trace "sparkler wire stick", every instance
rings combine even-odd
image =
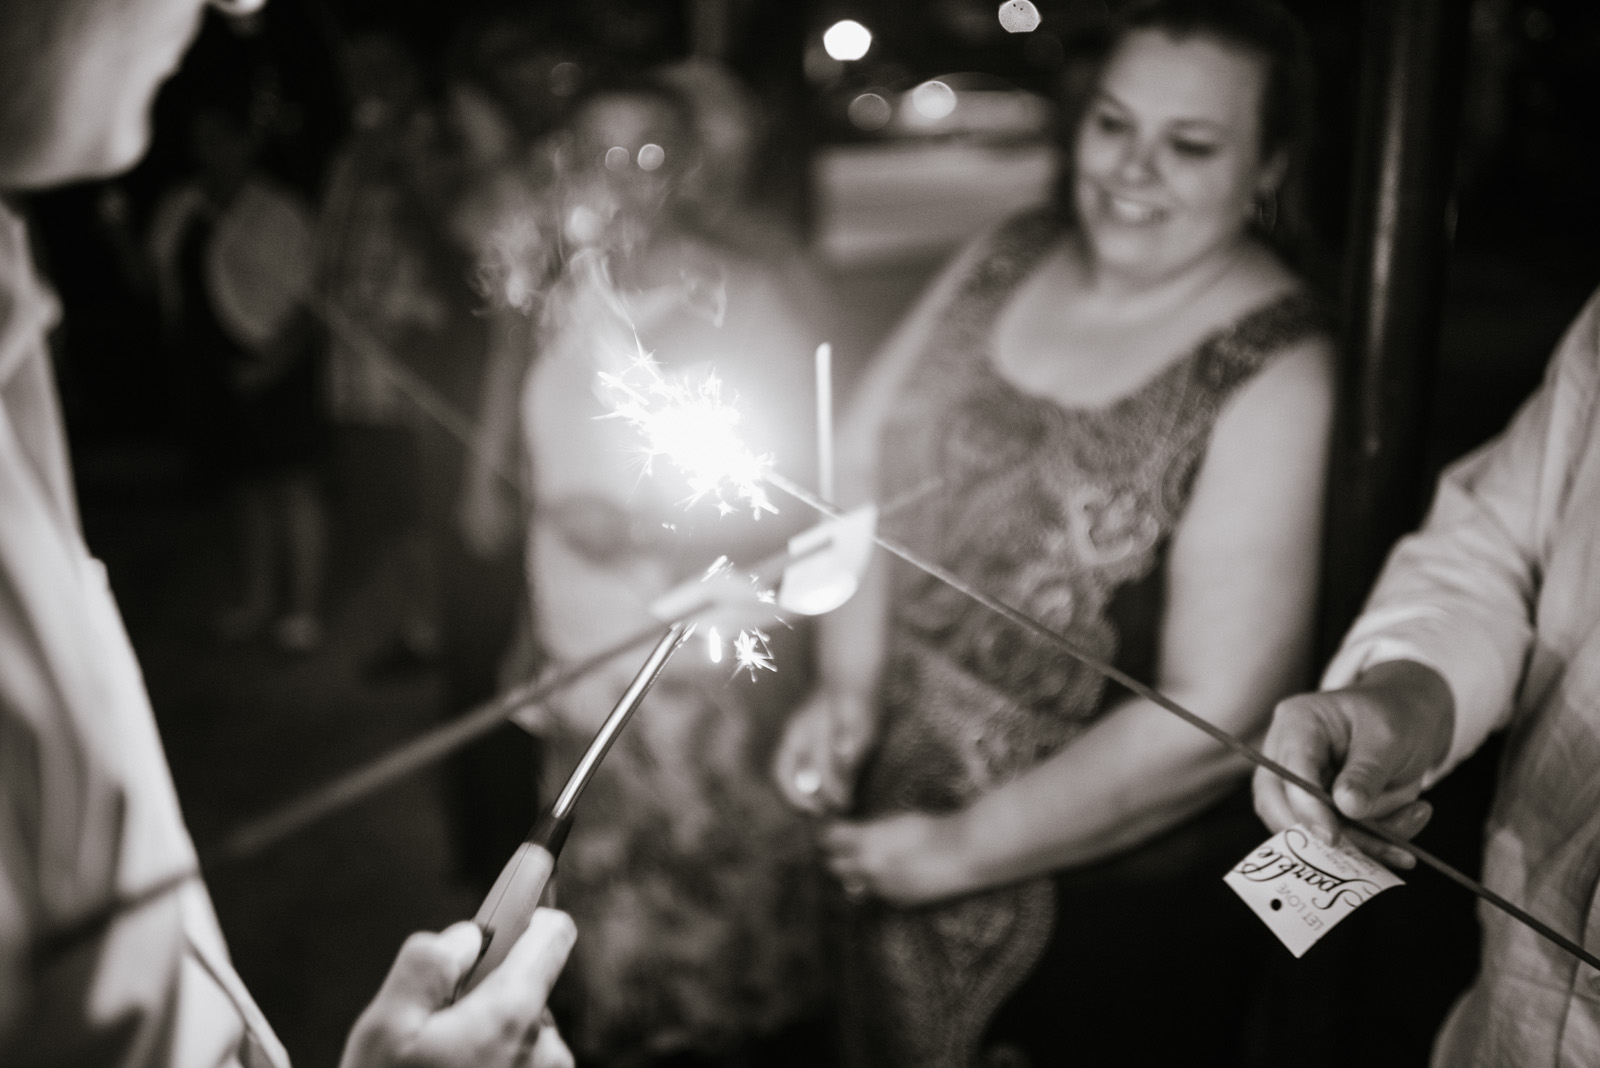
[[[660,635],[663,624],[656,622],[627,635],[608,647],[558,670],[554,675],[518,687],[437,728],[433,729],[274,811],[235,829],[207,861],[219,863],[250,858],[330,815],[408,775],[425,768],[493,730],[524,707],[538,703],[593,673],[612,659]],[[671,625],[680,625],[715,606],[710,598],[673,617]]]
[[[1085,666],[1160,707],[1203,732],[1245,760],[1302,789],[1329,807],[1343,822],[1396,847],[1591,966],[1600,969],[1600,958],[1511,901],[1424,849],[1376,823],[1343,816],[1327,790],[1271,758],[1249,744],[1193,712],[1165,694],[1081,649],[1077,644],[1032,617],[990,595],[937,564],[923,558],[909,548],[874,531],[874,543],[914,567],[1016,625],[1047,641]],[[769,471],[763,476],[771,485],[824,515],[837,518],[840,514],[832,505],[778,473]]]
[[[664,641],[661,623],[653,623],[598,652],[572,664],[548,678],[522,685],[438,728],[428,732],[267,815],[239,827],[201,861],[205,869],[214,871],[249,859],[327,817],[406,776],[427,767],[497,727],[523,707],[538,702],[592,673],[614,658],[654,638]],[[200,876],[200,867],[189,867],[116,899],[42,938],[32,949],[38,960],[66,952],[119,916],[145,906]],[[667,636],[716,604],[709,597],[669,622]]]
[[[535,824],[502,871],[474,918],[484,937],[478,960],[463,978],[456,996],[468,992],[499,965],[528,925],[552,873],[571,826],[577,802],[605,756],[671,658],[693,631],[693,623],[674,623],[660,639],[596,733],[550,809]]]
[[[427,767],[493,730],[521,709],[540,702],[599,669],[608,662],[657,636],[663,623],[653,623],[618,640],[610,646],[562,668],[547,677],[525,683],[389,751],[261,817],[248,821],[233,831],[206,860],[206,867],[247,859],[296,834],[307,827],[402,778]],[[829,547],[825,541],[800,554],[782,550],[758,562],[750,571],[763,577]],[[891,516],[939,487],[940,479],[930,479],[897,496],[880,509],[880,517]],[[671,615],[665,625],[686,622],[716,606],[709,592],[707,598]]]
[[[247,822],[228,835],[206,863],[220,863],[250,858],[326,817],[408,775],[425,768],[489,732],[523,708],[538,703],[596,671],[606,663],[659,635],[663,625],[683,624],[716,607],[716,599],[709,592],[705,598],[673,614],[665,623],[654,622],[621,638],[612,645],[560,669],[545,678],[523,684],[470,711],[391,750],[266,815]],[[823,542],[802,553],[780,551],[758,562],[750,571],[763,578],[806,557],[829,550],[829,543]],[[895,499],[883,514],[905,506],[939,484],[932,480]]]

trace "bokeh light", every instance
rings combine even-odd
[[[549,78],[551,95],[564,99],[575,95],[581,87],[582,71],[578,64],[570,61],[563,61],[558,63],[551,69]]]
[[[637,154],[636,161],[639,168],[647,172],[652,172],[658,169],[664,164],[665,154],[663,147],[653,143],[647,143],[640,148]]]
[[[847,115],[852,125],[861,130],[869,132],[879,130],[886,126],[892,117],[892,107],[885,97],[875,92],[865,92],[856,96],[848,106]]]
[[[841,20],[830,27],[823,35],[823,44],[829,56],[838,61],[852,61],[861,59],[872,45],[872,34],[865,26],[854,20]]]
[[[613,146],[606,151],[603,158],[604,165],[608,170],[617,171],[627,166],[630,161],[630,154],[627,149],[621,146]]]
[[[917,86],[911,93],[911,103],[916,112],[925,119],[936,121],[949,117],[955,110],[957,103],[955,91],[943,81],[931,80]]]
[[[1008,0],[1000,5],[998,15],[1001,26],[1008,33],[1030,33],[1037,29],[1041,23],[1041,16],[1034,3],[1029,0]]]

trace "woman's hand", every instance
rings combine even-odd
[[[857,696],[837,694],[822,686],[813,693],[789,719],[774,761],[774,777],[780,793],[794,809],[812,815],[843,812],[851,805],[857,769],[869,750],[877,732],[874,702]]]
[[[966,812],[944,815],[905,813],[861,823],[841,821],[826,826],[821,839],[827,866],[852,901],[875,897],[901,908],[934,903],[969,893],[979,888],[972,862],[972,833]]]

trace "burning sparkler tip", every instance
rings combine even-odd
[[[758,670],[776,671],[769,644],[769,636],[757,628],[748,628],[740,631],[734,642],[734,653],[737,671],[742,670],[748,671],[752,681],[756,678]]]

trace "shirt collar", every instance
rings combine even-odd
[[[0,389],[9,383],[29,356],[40,353],[47,335],[60,319],[60,306],[52,291],[40,280],[34,268],[26,227],[4,202],[0,200]]]

